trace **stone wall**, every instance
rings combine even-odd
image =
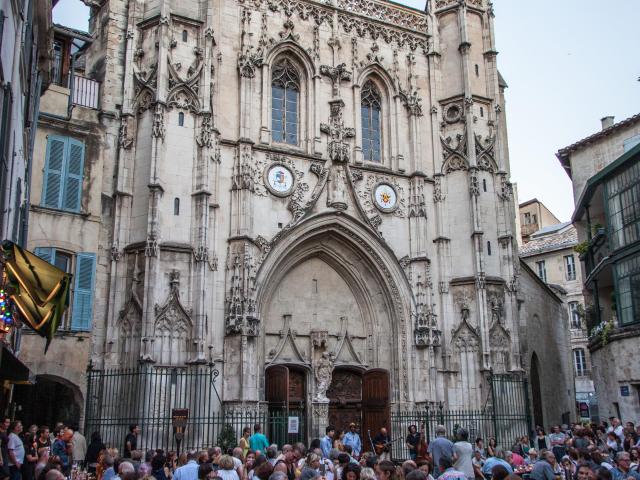
[[[590,346],[593,369],[593,376],[598,398],[598,405],[601,419],[607,419],[612,416],[619,416],[623,422],[630,421],[636,422],[640,411],[640,362],[636,361],[638,348],[640,340],[640,328],[633,326],[622,329],[617,329],[612,332],[606,341],[596,340]]]
[[[567,413],[572,420],[575,416],[575,396],[573,366],[570,347],[568,317],[561,298],[557,296],[522,262],[522,272],[519,295],[521,328],[522,328],[521,345],[523,357],[523,369],[531,377],[532,358],[537,358],[540,375],[540,386],[543,409],[543,426],[547,429],[553,424],[562,422],[562,415]],[[532,394],[532,410],[535,402]]]

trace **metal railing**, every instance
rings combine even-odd
[[[186,426],[181,444],[182,449],[206,448],[216,445],[228,448],[236,446],[244,428],[260,423],[270,441],[279,445],[308,441],[305,409],[270,408],[266,410],[246,407],[225,407],[220,402],[215,383],[219,373],[213,366],[161,367],[143,365],[132,369],[95,370],[89,367],[87,374],[87,397],[85,419],[85,432],[99,431],[106,446],[122,449],[130,425],[137,424],[141,431],[138,441],[138,447],[144,450],[158,448],[177,450],[177,444],[173,433],[172,410],[188,408],[189,412]],[[288,433],[289,417],[295,417],[298,433]]]
[[[94,80],[75,74],[73,76],[73,104],[95,109],[99,109],[99,97],[100,83]]]
[[[130,425],[137,424],[141,430],[137,447],[144,450],[158,448],[177,451],[172,422],[172,410],[187,408],[189,412],[181,449],[200,449],[217,445],[227,449],[236,446],[244,428],[259,423],[270,442],[280,446],[300,442],[307,444],[310,440],[308,424],[309,412],[304,406],[295,408],[256,406],[223,405],[217,393],[216,381],[219,372],[211,365],[195,365],[184,367],[165,367],[146,364],[130,369],[95,370],[90,367],[87,372],[87,397],[85,417],[85,433],[99,431],[106,446],[122,449]],[[491,399],[485,408],[476,410],[446,409],[442,404],[409,411],[391,411],[390,432],[392,439],[397,439],[392,446],[392,457],[397,460],[409,458],[409,452],[404,441],[411,424],[424,431],[428,441],[434,439],[437,425],[444,425],[450,437],[461,427],[467,429],[471,442],[477,437],[496,438],[497,444],[508,449],[519,436],[529,434],[530,424],[526,379],[513,375],[493,375],[489,380],[491,387]],[[361,432],[361,438],[366,451],[370,447],[366,432]],[[289,433],[290,420],[297,424],[296,433]]]

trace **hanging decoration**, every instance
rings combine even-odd
[[[14,325],[13,305],[9,298],[8,294],[4,287],[0,287],[0,333],[9,333]]]

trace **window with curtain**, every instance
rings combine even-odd
[[[361,111],[362,133],[362,145],[364,160],[374,162],[381,162],[381,96],[379,91],[373,82],[369,80],[364,85],[361,91]]]
[[[288,59],[283,59],[275,64],[272,70],[272,139],[276,142],[294,145],[298,145],[298,110],[300,87],[300,79],[298,71]]]

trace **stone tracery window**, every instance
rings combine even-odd
[[[381,162],[381,94],[373,82],[369,79],[364,85],[361,92],[361,108],[362,130],[362,147],[365,161]]]
[[[298,141],[298,108],[300,89],[300,77],[298,72],[291,62],[285,58],[275,64],[272,70],[272,139],[276,142],[286,143],[293,145],[297,145]]]

